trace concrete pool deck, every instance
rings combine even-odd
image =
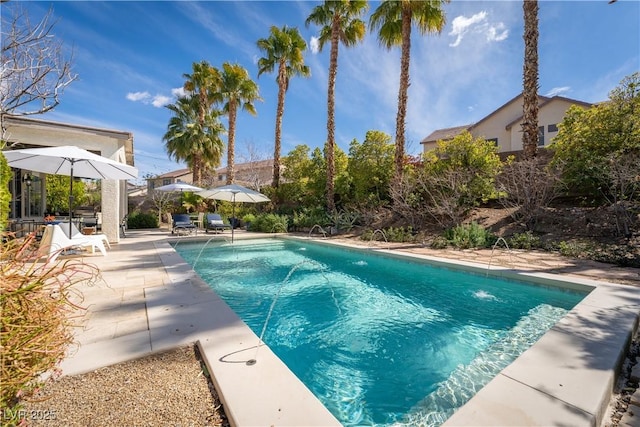
[[[75,335],[80,346],[60,365],[65,375],[78,374],[171,348],[197,342],[206,361],[231,423],[236,426],[281,425],[299,426],[303,425],[332,426],[340,424],[313,395],[265,345],[257,349],[258,338],[192,270],[168,243],[169,232],[162,230],[130,230],[118,245],[113,245],[107,256],[86,256],[87,262],[96,265],[101,273],[101,283],[81,288],[87,310]],[[551,254],[538,254],[516,251],[436,251],[422,247],[363,242],[363,246],[372,250],[393,253],[407,253],[440,263],[443,257],[453,261],[459,266],[481,272],[491,270],[491,274],[510,275],[516,270],[543,284],[555,278],[563,278],[584,287],[597,287],[591,294],[518,359],[504,370],[447,421],[444,425],[600,425],[614,385],[615,371],[621,360],[629,338],[635,329],[640,308],[640,276],[638,270],[618,268],[598,263],[574,261]],[[224,234],[183,238],[230,238]],[[353,244],[352,241],[326,239],[327,243]],[[248,237],[249,233],[237,232],[236,238]],[[248,366],[246,361],[257,358],[256,365]]]

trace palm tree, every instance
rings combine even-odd
[[[378,31],[378,39],[381,45],[389,49],[396,45],[401,45],[401,57],[400,78],[396,124],[395,152],[394,156],[395,170],[395,179],[398,180],[402,178],[405,153],[405,125],[408,95],[411,37],[412,25],[415,23],[420,33],[441,32],[445,24],[446,20],[442,5],[450,0],[384,0],[370,17],[369,25],[371,31]]]
[[[189,92],[193,93],[197,98],[197,119],[201,128],[205,128],[205,117],[212,108],[216,100],[216,90],[219,85],[220,78],[220,74],[218,70],[210,65],[206,60],[201,62],[192,64],[193,73],[182,75],[187,79],[184,84],[184,89]],[[193,179],[196,184],[200,184],[204,180],[210,178],[210,169],[204,165],[209,162],[202,158],[202,153],[193,152]]]
[[[522,125],[523,137],[523,153],[525,160],[536,157],[539,137],[538,124],[538,5],[537,0],[523,0],[524,22],[524,41],[525,47],[523,73],[523,121]]]
[[[306,77],[310,76],[310,69],[304,62],[303,52],[308,48],[297,28],[289,28],[283,25],[282,30],[272,25],[269,38],[258,40],[257,45],[267,56],[258,60],[258,77],[264,72],[272,72],[277,68],[277,74],[276,81],[278,85],[278,96],[276,118],[272,185],[275,189],[279,186],[280,172],[281,132],[284,109],[285,94],[288,89],[290,77],[301,76]]]
[[[368,2],[364,0],[347,0],[331,1],[327,0],[322,4],[315,7],[305,22],[307,26],[311,23],[321,26],[319,41],[320,51],[328,41],[331,45],[328,84],[327,106],[328,111],[327,120],[327,138],[325,150],[325,155],[327,171],[326,194],[328,212],[335,211],[334,190],[335,162],[334,158],[335,138],[335,85],[337,72],[338,50],[339,42],[348,47],[352,46],[363,40],[366,30],[366,25],[360,18],[368,8]]]
[[[235,132],[238,107],[256,116],[254,101],[261,100],[257,84],[251,79],[247,70],[238,64],[233,64],[226,62],[223,65],[219,89],[219,94],[222,100],[226,102],[223,107],[223,111],[228,114],[228,138],[227,179],[226,184],[233,184],[235,177],[234,168],[235,148]]]
[[[218,118],[221,112],[214,110],[210,110],[206,112],[201,121],[198,96],[179,97],[174,104],[167,105],[168,109],[174,113],[168,124],[167,131],[163,137],[167,153],[177,161],[185,161],[193,171],[196,157],[204,168],[213,168],[219,166],[225,144],[219,136],[226,131]]]

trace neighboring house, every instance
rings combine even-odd
[[[193,183],[193,178],[191,170],[187,168],[182,169],[170,172],[151,178],[147,178],[147,191],[149,195],[153,190],[158,187],[175,183],[179,181],[191,184]]]
[[[273,172],[273,160],[269,159],[242,163],[237,163],[234,165],[235,173],[235,183],[253,189],[258,189],[263,186],[271,184]],[[147,179],[149,191],[160,186],[170,184],[179,181],[193,184],[193,177],[190,169],[181,169],[160,175],[156,177]],[[217,187],[226,185],[227,173],[227,167],[222,167],[215,170],[211,187]]]
[[[451,139],[465,130],[469,131],[474,137],[481,137],[494,142],[499,148],[498,152],[504,156],[518,153],[522,151],[522,129],[523,97],[521,93],[476,123],[468,125],[436,130],[421,141],[425,153],[436,148],[437,141]],[[539,147],[550,145],[558,130],[557,126],[563,119],[566,112],[571,105],[577,105],[589,109],[593,104],[558,96],[551,97],[539,96],[539,111],[538,115],[539,131]]]
[[[273,176],[273,159],[269,159],[242,163],[238,163],[234,165],[235,179],[235,183],[249,188],[258,190],[260,187],[271,184]],[[227,167],[217,168],[213,177],[214,181],[213,186],[218,187],[226,184],[227,176]]]
[[[6,130],[7,148],[14,149],[72,145],[119,162],[134,166],[133,147],[133,135],[129,132],[68,124],[17,116],[4,115],[3,120]],[[37,172],[12,168],[12,177],[9,187],[11,196],[9,220],[26,219],[37,221],[43,220],[46,210],[46,174]],[[102,180],[101,189],[101,201],[102,233],[106,234],[110,242],[118,242],[120,238],[120,221],[127,212],[127,182],[122,180]]]

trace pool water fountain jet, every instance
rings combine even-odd
[[[321,267],[320,271],[322,271],[322,265],[312,260],[304,260],[294,266],[293,266],[285,278],[281,283],[268,310],[267,316],[263,325],[256,348],[256,352],[254,358],[250,359],[246,362],[246,366],[252,366],[256,364],[259,350],[262,344],[264,344],[263,339],[276,303],[277,302],[283,288],[293,274],[298,268],[307,263],[319,265]],[[333,288],[331,288],[331,293],[340,314],[341,311],[334,293]],[[330,283],[327,277],[322,272],[322,276]]]
[[[369,246],[371,246],[371,242],[374,241],[375,237],[377,234],[381,234],[384,239],[385,242],[388,246],[388,240],[385,232],[381,229],[375,229],[369,241]]]
[[[495,249],[500,242],[503,242],[505,246],[507,249],[509,256],[509,263],[512,264],[512,254],[508,244],[504,238],[502,237],[498,237],[492,248],[489,263],[487,267],[486,276],[488,276],[491,266]]]
[[[311,238],[311,235],[316,228],[318,228],[323,236],[323,238],[327,238],[327,234],[323,227],[318,224],[315,224],[311,229],[309,232],[309,233],[308,237]]]
[[[202,253],[209,243],[213,240],[221,240],[216,238],[218,237],[216,236],[209,238],[202,247],[199,252],[195,260],[194,261],[192,269],[196,270],[195,269],[195,268],[202,254]],[[225,237],[224,240],[226,243],[230,243],[229,239]]]

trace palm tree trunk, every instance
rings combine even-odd
[[[398,108],[396,122],[396,133],[394,163],[395,165],[395,179],[399,181],[402,177],[404,164],[405,152],[405,125],[407,105],[409,81],[410,52],[411,42],[411,19],[412,21],[411,11],[407,8],[403,8],[402,13],[402,35],[401,64],[398,100]]]
[[[234,183],[235,175],[234,167],[235,155],[235,133],[237,110],[237,106],[235,100],[229,100],[229,121],[228,144],[227,174],[227,179],[226,184],[229,185]]]
[[[285,96],[287,80],[286,77],[286,64],[284,61],[280,61],[278,73],[278,96],[276,117],[275,136],[274,150],[273,167],[273,173],[272,186],[275,188],[279,188],[280,170],[281,134],[282,122],[284,111]]]
[[[523,73],[523,121],[522,125],[523,137],[523,154],[525,159],[533,158],[537,155],[538,137],[538,63],[538,5],[537,0],[524,0],[523,4],[524,16],[524,41],[525,47]]]
[[[339,40],[339,25],[338,14],[333,22],[328,83],[328,105],[327,128],[327,139],[325,147],[325,156],[327,172],[326,193],[328,213],[335,211],[334,188],[335,164],[334,158],[335,136],[335,86],[337,71],[338,52]]]

